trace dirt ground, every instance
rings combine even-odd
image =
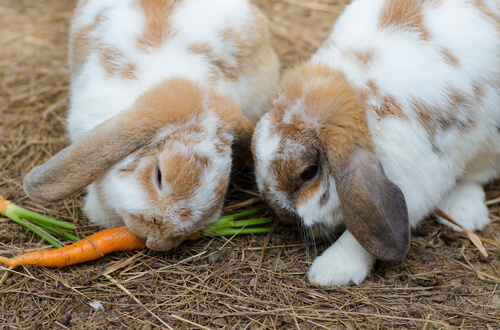
[[[326,248],[325,244],[302,243],[300,231],[277,224],[273,234],[210,239],[184,243],[173,251],[162,253],[148,250],[113,254],[86,264],[58,269],[30,267],[8,270],[0,268],[0,328],[122,328],[149,329],[158,327],[175,329],[238,328],[250,329],[407,328],[437,329],[441,328],[500,329],[500,182],[486,188],[492,223],[480,234],[490,258],[484,258],[463,234],[454,232],[430,219],[413,235],[410,251],[402,261],[394,263],[378,263],[372,275],[359,286],[319,288],[307,283],[307,270],[314,256]],[[0,0],[0,194],[22,206],[78,225],[77,236],[82,237],[96,231],[81,214],[81,196],[61,203],[43,204],[27,199],[22,188],[22,179],[31,168],[44,162],[68,144],[64,129],[64,119],[68,104],[67,32],[75,0]],[[280,55],[284,69],[308,57],[326,36],[333,22],[347,1],[323,0],[261,0],[256,3],[269,15],[276,50]],[[4,218],[0,218],[0,255],[9,256],[47,246],[39,237]],[[226,212],[264,206],[257,198],[252,173],[240,173],[229,190]],[[252,205],[237,208],[241,201],[246,201]]]

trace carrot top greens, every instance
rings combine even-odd
[[[32,231],[50,244],[57,248],[62,247],[62,244],[54,237],[61,237],[73,241],[78,241],[78,238],[64,230],[74,230],[76,227],[72,224],[56,220],[39,214],[18,206],[0,196],[0,214],[8,218]],[[234,220],[240,218],[258,213],[260,210],[257,209],[223,216],[202,231],[202,236],[218,236],[248,234],[265,233],[272,231],[270,227],[261,227],[256,225],[263,225],[271,222],[270,217],[262,218],[239,220]]]

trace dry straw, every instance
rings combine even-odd
[[[490,258],[484,259],[467,238],[431,220],[427,221],[414,233],[409,254],[399,263],[377,263],[373,274],[358,287],[316,288],[307,282],[307,270],[314,257],[328,246],[328,242],[303,243],[300,231],[278,224],[272,234],[226,238],[207,238],[194,242],[187,242],[174,251],[163,253],[148,251],[116,253],[86,264],[58,269],[29,267],[0,272],[0,328],[121,328],[148,329],[157,328],[190,329],[238,328],[247,329],[415,328],[424,329],[465,328],[496,329],[500,323],[500,252],[500,183],[489,185],[487,192],[492,224],[479,234]],[[67,36],[69,20],[75,4],[75,0],[1,0],[0,5],[0,177],[0,194],[19,205],[51,217],[76,224],[78,237],[96,232],[81,213],[81,197],[54,204],[37,203],[25,197],[22,187],[22,180],[27,171],[48,159],[68,144],[64,129],[65,114],[68,104]],[[348,1],[308,0],[257,0],[257,4],[270,16],[274,43],[285,68],[307,58],[327,35],[332,23]],[[11,257],[30,250],[48,247],[39,237],[6,219],[0,218],[0,251],[2,256]],[[256,196],[252,173],[238,173],[229,192],[226,209],[228,213],[265,206]]]

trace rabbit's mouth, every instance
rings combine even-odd
[[[123,217],[125,223],[130,230],[136,235],[146,240],[146,246],[150,249],[158,251],[166,251],[174,248],[184,241],[187,235],[178,233],[174,228],[174,224],[160,220],[155,218],[142,215],[128,215]]]
[[[159,251],[167,251],[172,249],[176,247],[182,243],[186,238],[187,237],[170,237],[166,239],[167,238],[161,237],[157,237],[157,235],[152,236],[154,237],[148,237],[146,240],[146,247],[152,250]]]

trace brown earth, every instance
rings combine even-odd
[[[10,271],[0,268],[0,328],[122,328],[147,329],[159,327],[179,329],[190,328],[239,328],[252,329],[275,328],[323,329],[338,328],[455,328],[494,329],[500,327],[500,182],[487,187],[492,224],[479,234],[484,240],[489,257],[484,259],[467,238],[429,219],[414,235],[409,253],[402,261],[395,263],[379,263],[370,277],[359,286],[320,288],[310,285],[306,277],[307,270],[315,255],[326,248],[325,244],[302,243],[300,231],[277,224],[274,233],[267,235],[209,239],[185,243],[174,251],[163,253],[148,251],[116,253],[86,264],[58,269],[28,267]],[[81,197],[55,204],[41,204],[26,198],[22,188],[22,178],[34,166],[44,162],[68,144],[64,129],[64,119],[68,104],[67,32],[75,1],[61,0],[2,0],[0,8],[0,194],[18,204],[59,219],[73,222],[78,225],[77,234],[82,237],[96,231],[81,214]],[[331,25],[347,1],[323,0],[258,0],[257,4],[270,16],[275,47],[285,68],[308,57],[327,35]],[[0,218],[0,255],[9,256],[47,246],[39,237],[4,218]],[[255,198],[255,189],[251,173],[241,173],[230,189],[227,206]],[[265,207],[257,199],[251,207]],[[102,308],[91,307],[98,302]]]

